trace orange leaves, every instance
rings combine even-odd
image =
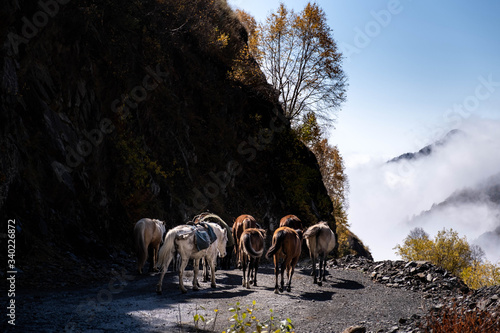
[[[237,17],[247,30],[248,36],[248,50],[249,56],[251,55],[257,61],[261,56],[258,47],[261,38],[261,34],[255,18],[248,13],[242,10],[237,9],[235,12]]]

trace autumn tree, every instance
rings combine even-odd
[[[432,257],[432,253],[434,249],[434,245],[433,241],[429,239],[429,235],[421,228],[416,228],[411,230],[408,236],[404,240],[403,245],[398,244],[395,248],[397,254],[401,256],[404,260],[411,261],[427,260],[430,261]]]
[[[453,274],[460,277],[472,288],[477,288],[490,285],[500,284],[500,265],[495,265],[484,259],[484,252],[478,245],[470,245],[465,236],[461,238],[458,233],[452,229],[448,230],[444,229],[438,232],[434,239],[430,239],[428,234],[421,228],[414,228],[405,239],[402,245],[398,245],[394,248],[397,254],[401,256],[404,260],[424,260],[429,261],[448,270]]]
[[[247,45],[249,45],[247,49],[249,53],[254,59],[259,60],[261,56],[258,46],[260,42],[261,36],[259,26],[256,21],[254,17],[247,12],[240,9],[236,9],[235,13],[240,22],[242,23],[246,30],[248,35]]]
[[[286,116],[293,121],[300,121],[300,116],[307,112],[313,112],[322,121],[328,123],[332,121],[332,111],[340,106],[345,100],[346,78],[341,67],[341,61],[342,57],[332,36],[332,31],[328,25],[324,11],[316,3],[308,3],[302,12],[296,14],[281,3],[277,11],[271,14],[260,28],[260,37],[258,45],[258,61],[262,70],[273,87],[279,94],[279,98]]]
[[[308,112],[303,118],[302,122],[294,128],[300,140],[308,146],[317,158],[324,184],[332,201],[337,202],[341,205],[344,210],[348,208],[348,198],[349,184],[347,176],[345,173],[345,164],[337,146],[331,145],[325,137],[323,128],[318,123],[316,116],[313,112]]]
[[[247,43],[239,51],[233,62],[231,69],[228,74],[229,79],[235,80],[247,85],[253,86],[257,88],[262,88],[262,83],[266,80],[259,66],[258,61],[261,57],[258,45],[260,42],[260,34],[259,27],[254,17],[243,10],[237,9],[235,12],[236,16],[242,24],[246,30],[247,36]]]

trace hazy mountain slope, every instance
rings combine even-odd
[[[457,190],[442,202],[435,204],[428,210],[421,213],[409,222],[413,225],[421,225],[425,227],[426,225],[444,222],[456,223],[456,225],[467,223],[470,229],[487,228],[484,232],[477,237],[469,237],[470,241],[481,246],[492,260],[500,260],[500,173],[489,178],[473,187]],[[486,223],[486,227],[482,226]]]
[[[409,153],[405,153],[392,159],[387,162],[389,163],[394,162],[398,162],[404,160],[415,160],[430,155],[434,152],[436,148],[447,144],[451,140],[457,137],[461,136],[465,136],[464,132],[460,130],[454,129],[449,132],[441,139],[433,143],[428,145],[421,149],[417,152]]]

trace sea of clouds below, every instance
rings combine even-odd
[[[500,173],[500,121],[475,119],[463,123],[460,129],[466,134],[454,136],[444,145],[434,147],[432,154],[413,160],[402,160],[396,163],[387,163],[387,160],[373,158],[353,166],[348,166],[346,170],[350,183],[349,208],[348,212],[351,228],[371,250],[375,260],[399,259],[393,248],[403,241],[413,227],[421,227],[433,237],[439,230],[453,228],[473,244],[484,232],[492,231],[500,225],[500,207],[485,201],[480,201],[444,206],[437,209],[430,209],[435,205],[443,202],[455,192],[467,188],[474,188],[483,183],[490,177]],[[480,245],[486,253],[486,258],[493,262],[500,261],[500,246],[497,239],[487,240],[483,237]],[[430,212],[416,219],[424,211]]]

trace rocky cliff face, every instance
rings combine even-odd
[[[281,216],[291,213],[299,216],[309,225],[322,219],[332,221],[332,204],[322,183],[317,163],[312,153],[295,138],[272,93],[260,75],[250,85],[227,78],[236,57],[245,45],[246,32],[223,1],[149,1],[118,3],[107,1],[58,1],[40,4],[12,1],[2,7],[0,33],[2,41],[0,75],[1,80],[0,121],[0,211],[2,230],[9,219],[16,219],[18,256],[35,255],[47,246],[79,254],[103,256],[114,246],[125,248],[131,245],[131,234],[134,223],[143,216],[164,219],[170,226],[180,224],[205,209],[215,212],[230,222],[241,213],[253,214],[264,226],[275,227]]]

